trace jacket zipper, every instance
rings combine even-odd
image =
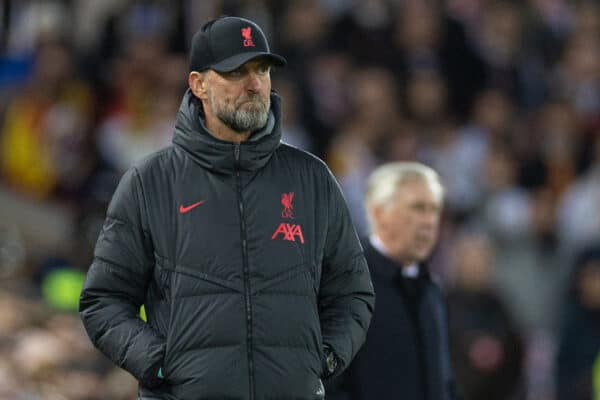
[[[251,400],[255,399],[254,380],[254,371],[252,349],[252,344],[253,340],[252,333],[252,312],[251,295],[249,273],[247,248],[246,225],[244,210],[239,163],[240,151],[240,144],[234,144],[235,169],[236,187],[240,220],[242,248],[244,284],[245,298],[247,352],[249,374],[250,396]]]

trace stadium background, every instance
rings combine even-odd
[[[263,1],[4,0],[0,6],[0,399],[134,399],[135,382],[92,349],[75,312],[77,297],[110,196],[121,174],[134,161],[169,143],[175,117],[186,83],[189,39],[205,20],[223,14],[246,16],[263,26],[275,50],[287,58],[289,67],[272,72],[273,86],[284,99],[284,139],[326,159],[341,183],[362,236],[367,229],[361,200],[366,178],[375,166],[390,160],[419,160],[439,170],[447,189],[442,236],[430,266],[448,294],[452,351],[459,384],[469,399],[589,399],[594,379],[600,386],[600,63],[600,1],[535,0],[511,1],[477,0],[349,0]]]

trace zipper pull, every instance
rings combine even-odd
[[[239,162],[240,150],[240,145],[239,143],[235,143],[234,146],[234,155],[236,163],[238,160]]]

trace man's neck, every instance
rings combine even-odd
[[[409,261],[405,260],[398,256],[391,253],[388,248],[385,244],[377,234],[372,233],[369,238],[371,245],[379,252],[389,258],[393,260],[400,265],[403,271],[408,269],[412,270],[418,265],[416,261]]]

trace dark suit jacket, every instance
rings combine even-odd
[[[400,265],[378,252],[369,242],[364,247],[376,294],[376,306],[365,344],[347,371],[328,393],[328,399],[376,400],[387,399],[418,400],[449,400],[455,398],[448,346],[447,321],[444,299],[440,289],[431,279],[425,266],[421,266],[418,278],[402,278]]]

